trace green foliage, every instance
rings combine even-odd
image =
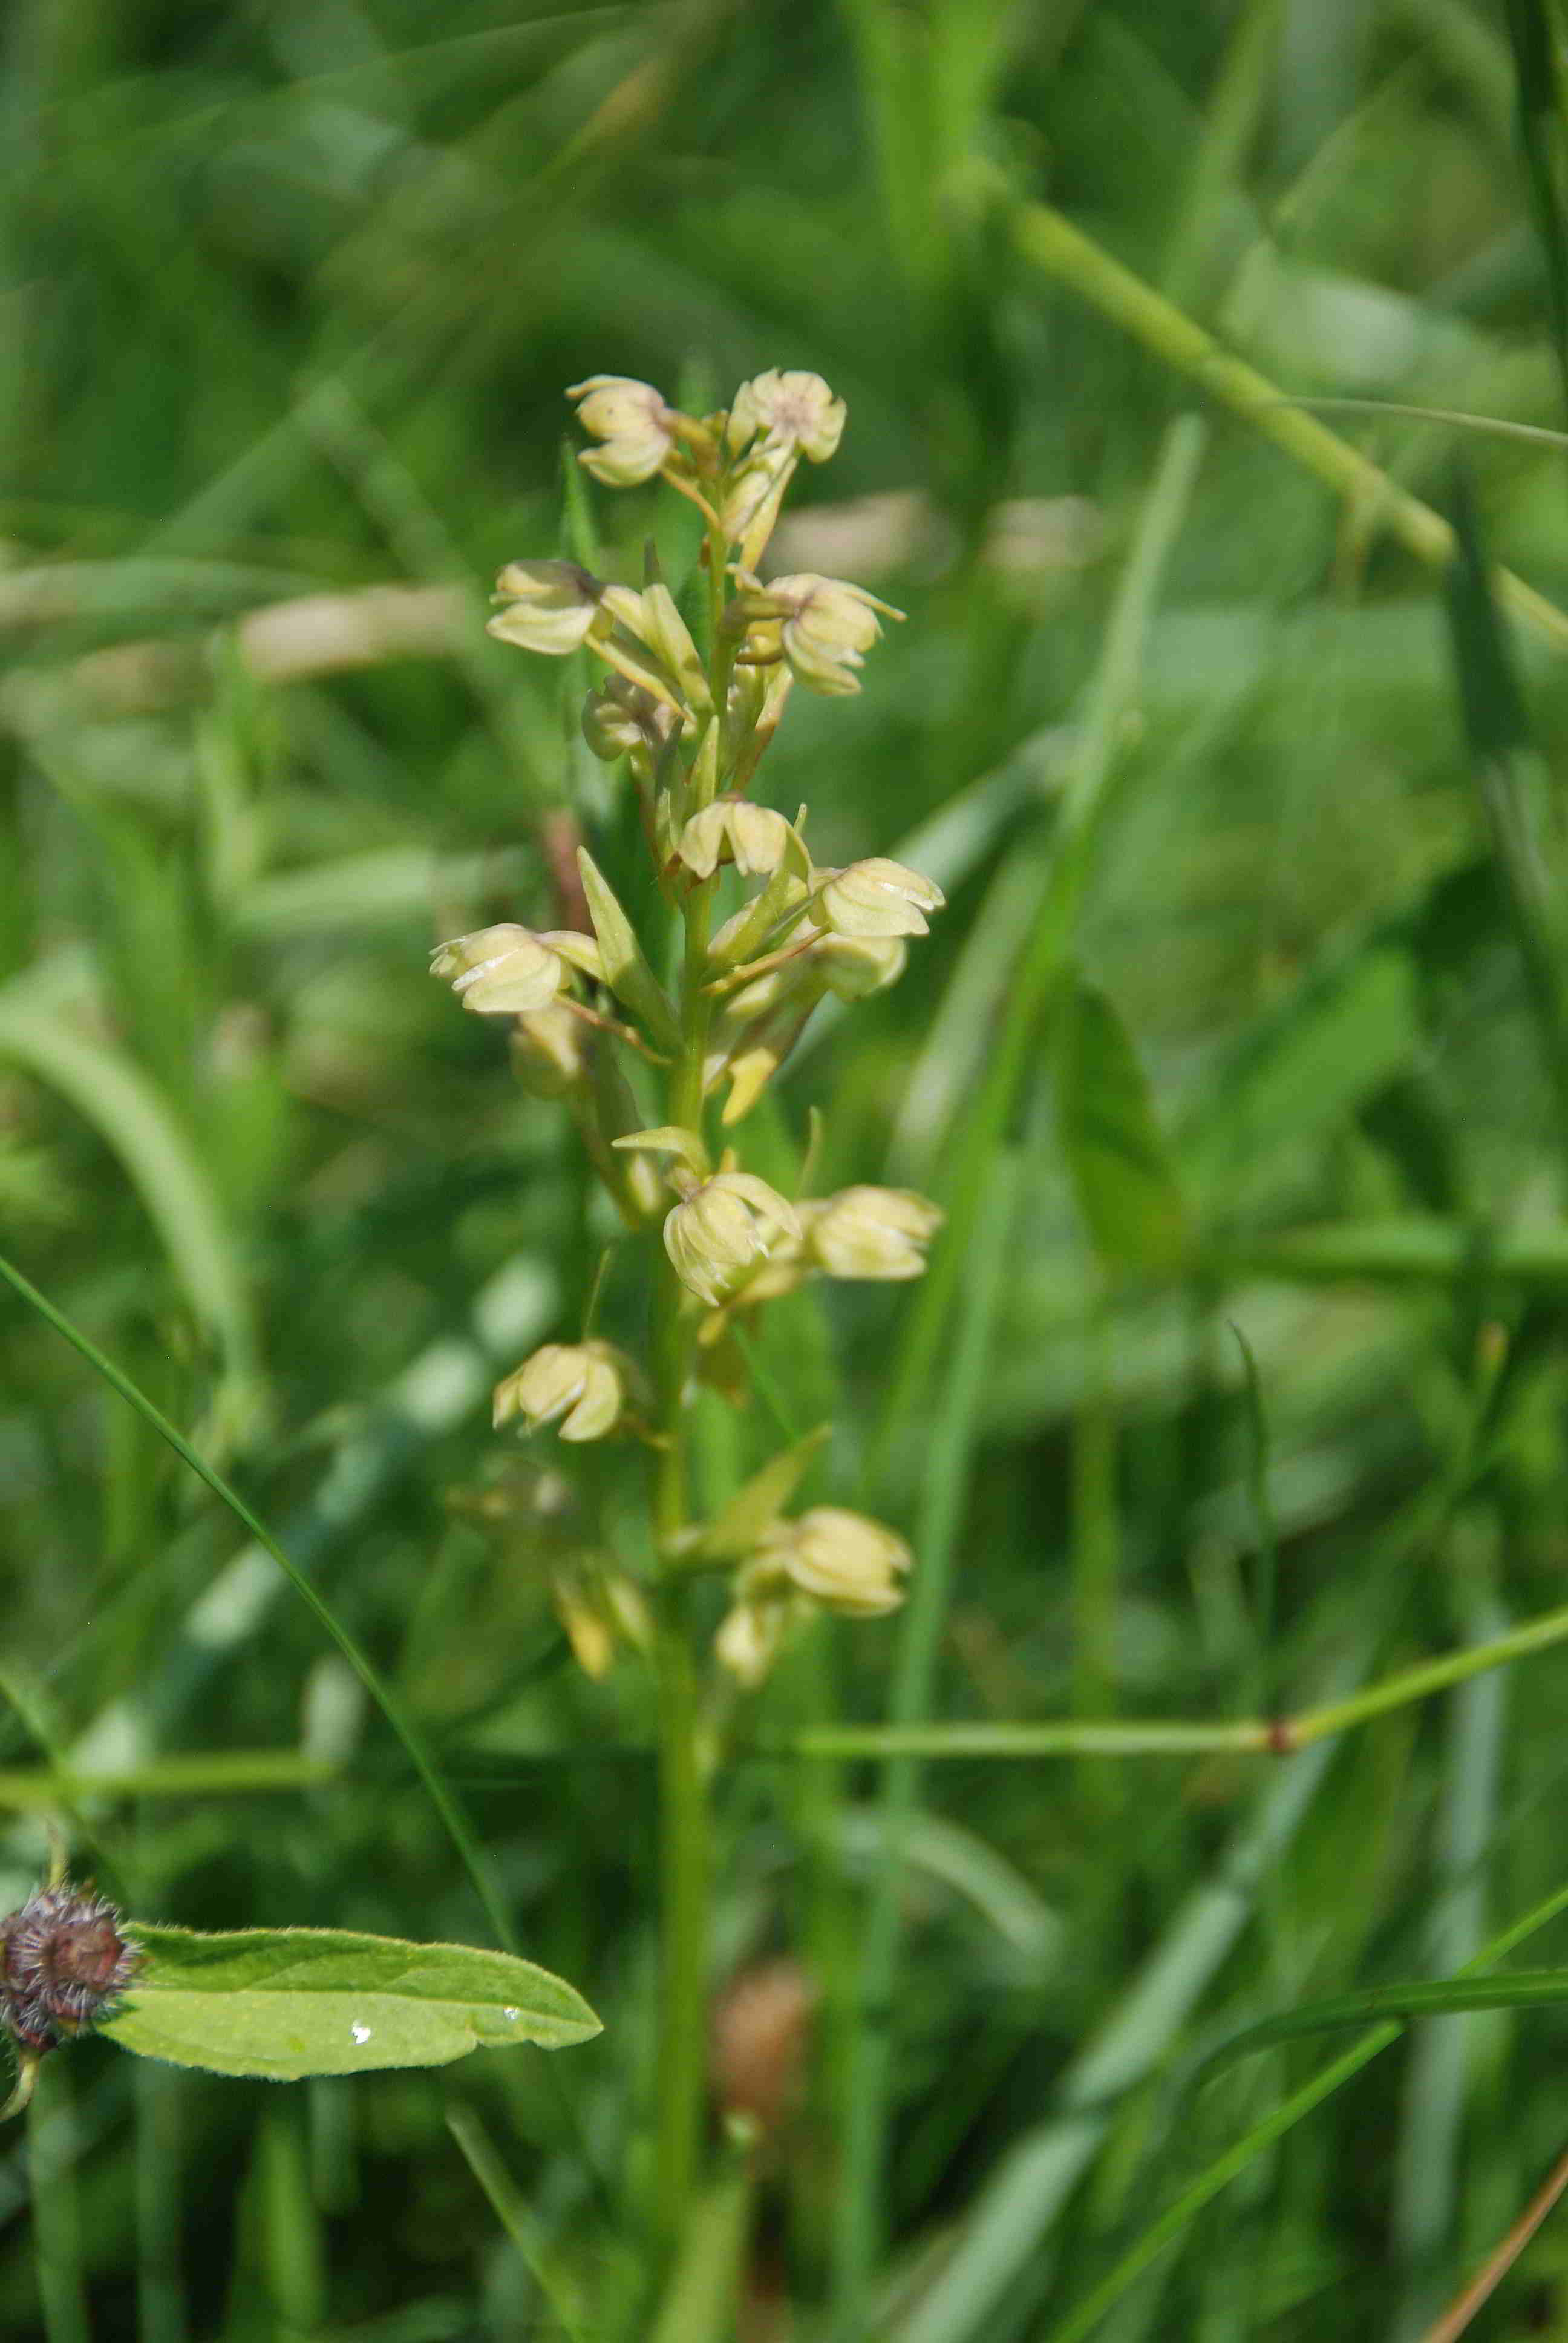
[[[116,1902],[202,1931],[291,1916],[357,1933],[525,1945],[606,2017],[569,2060],[468,2059],[447,2079],[390,2071],[270,2092],[81,2045],[44,2062],[32,2142],[0,2160],[0,2325],[16,2335],[237,2343],[288,2328],[381,2343],[552,2333],[632,2343],[684,2317],[765,2324],[780,2293],[803,2342],[1015,2343],[1057,2330],[1295,2342],[1421,2336],[1528,2202],[1561,2147],[1554,2008],[1472,2010],[1369,2058],[1309,2036],[1186,2084],[1247,2027],[1457,1975],[1500,1923],[1560,1888],[1561,1648],[1528,1640],[1483,1674],[1420,1676],[1561,1606],[1568,1484],[1560,746],[1568,715],[1563,429],[1563,137],[1555,6],[1439,0],[1331,5],[568,8],[15,0],[2,30],[7,327],[0,368],[0,1183],[8,1256],[263,1523],[327,1609],[313,1614],[250,1528],[22,1297],[0,1288],[0,1862],[12,1909],[45,1867],[46,1814]],[[819,368],[849,407],[841,457],[799,480],[777,568],[859,578],[900,608],[854,698],[792,709],[752,784],[829,861],[885,850],[949,896],[900,988],[849,1013],[826,1001],[739,1135],[785,1199],[874,1181],[937,1195],[950,1218],[912,1293],[806,1286],[735,1337],[758,1397],[692,1411],[693,1521],[712,1521],[790,1439],[831,1418],[809,1488],[881,1513],[917,1554],[902,1620],[827,1624],[781,1664],[711,1779],[719,2113],[764,2125],[749,2194],[716,2150],[683,2265],[656,2294],[657,1706],[628,1660],[591,1681],[573,1656],[652,1564],[632,1447],[591,1458],[563,1504],[552,1433],[497,1444],[487,1394],[538,1343],[647,1341],[631,1222],[608,1210],[563,1108],[508,1086],[498,1041],[423,974],[431,945],[493,920],[586,929],[579,846],[636,926],[618,1013],[655,1022],[678,978],[671,920],[638,896],[639,810],[579,739],[586,655],[531,665],[484,635],[485,593],[505,562],[563,554],[638,588],[646,544],[699,639],[708,597],[694,515],[561,471],[566,386],[602,367],[648,379],[699,414],[769,365]],[[1543,2228],[1487,2314],[1501,2336],[1563,2324],[1563,2254]],[[1266,1728],[1393,1682],[1402,1702],[1280,1760]],[[658,1066],[628,1057],[598,1106],[618,1135],[668,1121]],[[764,2008],[779,2065],[732,2064]],[[699,1569],[680,1590],[706,1634],[719,1603]],[[1561,1965],[1560,1916],[1526,1957]]]
[[[295,2082],[309,2075],[345,2075],[385,2067],[447,2065],[474,2049],[526,2042],[554,2049],[592,2038],[600,2023],[570,1985],[514,1955],[451,1946],[416,1944],[344,1930],[249,1929],[211,1934],[140,1923],[133,1934],[145,1956],[122,2010],[98,2030],[136,2054],[224,2074]]]
[[[1149,1088],[1130,1035],[1109,999],[1097,989],[1080,982],[1063,1005],[1058,1070],[1059,1139],[1076,1199],[1095,1248],[1107,1270],[1161,1277],[1176,1272],[1186,1245],[1185,1216],[1170,1155],[1156,1121]]]

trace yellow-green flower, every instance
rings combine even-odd
[[[555,999],[568,972],[562,957],[535,932],[516,923],[504,922],[454,939],[437,947],[431,958],[431,974],[449,981],[466,1009],[479,1013],[527,1014],[543,1010]]]
[[[765,1259],[781,1232],[799,1239],[801,1225],[792,1206],[762,1180],[741,1172],[720,1172],[699,1183],[689,1172],[677,1172],[677,1180],[686,1184],[682,1201],[668,1215],[663,1231],[667,1252],[683,1285],[711,1307],[720,1307],[756,1262]]]
[[[924,913],[942,908],[946,898],[933,881],[889,858],[875,857],[859,860],[829,874],[820,890],[816,910],[821,922],[840,935],[857,938],[882,938],[929,932]]]
[[[739,1573],[735,1602],[717,1630],[714,1649],[718,1662],[743,1685],[753,1690],[766,1678],[781,1647],[792,1609],[799,1609],[769,1565]]]
[[[648,480],[658,472],[674,445],[677,414],[652,386],[636,379],[611,375],[596,375],[568,389],[567,396],[578,401],[578,421],[604,446],[579,452],[578,462],[595,477],[610,486],[630,486]]]
[[[879,1616],[897,1607],[903,1598],[903,1582],[912,1564],[910,1549],[894,1533],[869,1517],[837,1506],[819,1506],[793,1521],[779,1522],[769,1534],[759,1559],[772,1565],[799,1591],[829,1608],[852,1616]]]
[[[743,449],[760,434],[769,442],[797,449],[813,462],[825,462],[837,452],[848,412],[843,399],[834,395],[821,377],[809,371],[769,369],[742,385],[732,402],[726,436],[733,448]]]
[[[528,1432],[554,1423],[562,1440],[583,1443],[603,1437],[617,1428],[639,1381],[635,1364],[626,1353],[600,1339],[590,1339],[576,1344],[546,1344],[495,1387],[492,1418],[497,1428],[518,1416]]]
[[[807,574],[770,580],[764,593],[775,614],[779,649],[792,673],[805,688],[826,696],[844,696],[860,690],[857,671],[863,664],[865,652],[881,637],[877,613],[900,619],[903,614],[859,586]]]
[[[799,1208],[807,1257],[831,1276],[851,1280],[894,1281],[911,1279],[924,1272],[926,1250],[944,1218],[939,1207],[912,1192],[859,1184]]]
[[[779,811],[746,800],[726,796],[716,800],[688,820],[679,838],[679,858],[699,879],[710,877],[720,862],[732,862],[741,876],[751,877],[771,874],[782,860],[790,836],[789,825]]]
[[[528,650],[550,656],[566,656],[581,647],[597,623],[607,631],[610,620],[600,613],[605,588],[591,573],[568,559],[546,559],[509,563],[497,579],[497,596],[506,598],[508,605],[487,621],[487,631],[498,639]]]

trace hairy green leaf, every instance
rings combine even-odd
[[[407,1942],[348,1931],[284,1928],[204,1934],[171,1926],[136,1924],[131,1932],[146,1956],[122,2010],[99,2030],[136,2054],[226,2074],[286,2080],[388,2067],[446,2065],[477,2048],[527,2042],[553,2049],[586,2040],[600,2030],[599,2021],[570,1985],[526,1960],[499,1951]]]

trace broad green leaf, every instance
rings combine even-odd
[[[1178,1267],[1186,1244],[1185,1217],[1170,1158],[1153,1112],[1148,1085],[1131,1038],[1112,1003],[1100,990],[1081,981],[1065,1005],[1057,1063],[1059,1133],[1081,1213],[1101,1260],[1110,1269],[1158,1277]]]
[[[1364,1099],[1409,1065],[1419,1051],[1419,1031],[1412,967],[1407,950],[1386,941],[1321,962],[1251,1028],[1186,1120],[1180,1151],[1185,1168],[1231,1208],[1241,1187],[1254,1189],[1296,1156],[1302,1146],[1335,1130]]]
[[[578,860],[589,911],[603,957],[607,982],[624,1005],[643,1020],[653,1038],[664,1048],[679,1051],[682,1040],[680,1027],[670,1001],[652,971],[618,898],[585,848],[578,848]]]
[[[171,1926],[136,1924],[130,1931],[146,1956],[120,2012],[98,2030],[133,2053],[226,2074],[280,2079],[450,2063],[477,2047],[529,2043],[554,2049],[586,2040],[602,2029],[572,1986],[516,1956],[497,1951],[407,1942],[342,1930],[264,1929],[204,1934]]]

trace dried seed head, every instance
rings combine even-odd
[[[38,2055],[109,2015],[140,1965],[141,1954],[125,1936],[116,1907],[89,1890],[63,1882],[36,1891],[19,1910],[0,1922],[0,2022],[23,2048]]]

